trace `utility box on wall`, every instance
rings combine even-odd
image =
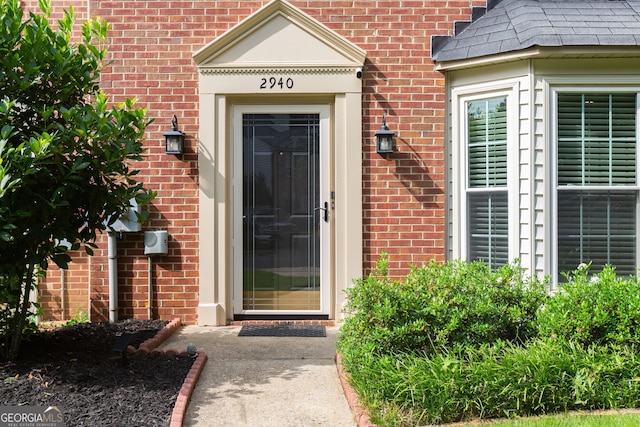
[[[134,198],[129,201],[131,205],[126,212],[111,225],[112,230],[119,233],[126,232],[136,232],[141,231],[141,225],[139,221],[138,222],[138,217],[141,213],[141,207]]]
[[[168,252],[168,232],[164,230],[156,230],[154,231],[145,231],[144,236],[144,255],[166,255]]]

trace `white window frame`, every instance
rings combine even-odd
[[[451,247],[453,258],[468,260],[469,229],[467,200],[468,178],[467,135],[467,106],[468,102],[501,97],[505,97],[507,106],[507,171],[508,227],[508,261],[511,262],[520,256],[519,246],[520,238],[519,197],[519,178],[518,173],[520,161],[518,157],[519,149],[518,127],[519,117],[519,80],[508,80],[499,84],[485,85],[476,85],[453,89],[452,94],[453,103],[452,108],[451,183],[452,211],[450,236],[452,240]]]
[[[637,102],[636,109],[636,173],[640,176],[640,86],[610,85],[558,85],[549,87],[550,95],[549,109],[550,113],[550,136],[551,144],[549,152],[549,168],[551,187],[550,185],[552,233],[551,239],[552,267],[551,275],[553,284],[557,286],[560,272],[558,265],[558,178],[558,136],[557,129],[558,97],[558,93],[601,93],[605,94],[614,93],[636,93]],[[640,188],[639,181],[637,177],[635,186],[581,186],[581,190],[619,190],[623,188],[629,191],[635,191],[639,194],[636,200],[636,212],[640,216]],[[640,217],[636,222],[636,267],[640,269]]]

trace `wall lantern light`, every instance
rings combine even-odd
[[[383,123],[381,129],[375,132],[376,142],[376,150],[378,154],[388,154],[394,152],[394,140],[395,132],[389,130],[386,124],[386,114],[383,114]]]
[[[184,139],[185,137],[184,133],[178,130],[178,123],[176,115],[173,115],[172,120],[172,129],[164,134],[166,142],[166,154],[172,154],[179,155],[183,154],[184,146]]]

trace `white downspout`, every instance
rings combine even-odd
[[[152,257],[150,254],[148,257],[148,316],[149,320],[153,320],[153,266]]]
[[[61,318],[63,320],[67,319],[66,318],[66,269],[62,268],[60,268],[60,287],[61,305],[61,309],[62,313]]]
[[[108,236],[108,259],[109,281],[109,322],[116,322],[118,319],[118,297],[117,284],[118,280],[117,269],[117,234],[109,231]]]
[[[91,295],[92,287],[91,285],[93,276],[92,273],[92,261],[93,257],[89,256],[88,259],[88,265],[89,269],[88,269],[87,292],[87,307],[88,321],[92,323],[92,302]]]

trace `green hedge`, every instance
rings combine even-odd
[[[338,350],[343,353],[342,362],[363,402],[370,410],[373,421],[381,425],[418,425],[474,419],[546,414],[564,411],[640,407],[640,291],[638,278],[618,278],[613,267],[607,266],[599,274],[589,275],[589,265],[582,265],[575,271],[566,275],[567,281],[552,297],[547,291],[547,282],[527,277],[516,262],[492,272],[484,263],[456,261],[413,268],[404,280],[391,281],[387,273],[387,259],[384,255],[371,275],[358,280],[348,292],[345,310],[348,315],[339,333]]]
[[[607,347],[587,348],[560,340],[544,340],[538,339],[524,347],[506,343],[500,343],[475,349],[461,348],[427,355],[401,353],[393,355],[379,355],[354,364],[352,359],[343,362],[350,373],[352,383],[371,412],[373,422],[381,426],[436,424],[481,418],[485,419],[506,417],[539,415],[575,410],[589,410],[640,407],[640,361],[637,348],[626,347],[614,351]]]
[[[546,283],[535,278],[526,277],[522,268],[516,263],[505,266],[494,272],[482,262],[467,263],[459,261],[445,263],[432,262],[421,268],[414,267],[404,281],[391,281],[387,272],[387,259],[384,254],[376,269],[368,277],[357,280],[354,287],[347,290],[347,303],[344,309],[348,315],[341,329],[341,346],[364,346],[385,354],[409,351],[421,351],[432,352],[439,348],[448,348],[458,345],[480,345],[500,340],[522,343],[537,334],[536,313],[548,298]]]
[[[617,277],[614,266],[606,266],[599,274],[589,275],[589,265],[582,264],[576,271],[565,275],[567,283],[563,284],[554,297],[547,302],[539,317],[540,334],[544,336],[557,337],[587,345],[606,345],[610,344],[621,345],[640,344],[640,282],[637,277]]]

